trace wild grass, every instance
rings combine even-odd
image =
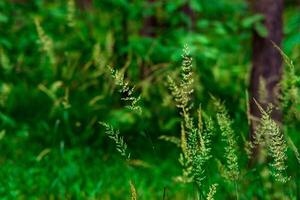
[[[54,65],[55,65],[55,63],[54,48],[53,40],[48,36],[41,25],[40,20],[37,18],[35,18],[34,21],[36,28],[36,30],[38,34],[39,39],[39,43],[41,46],[42,51],[47,55],[49,59],[51,64]]]
[[[123,71],[116,70],[112,68],[110,68],[111,75],[113,79],[115,84],[119,87],[119,92],[123,95],[121,99],[122,100],[129,103],[129,105],[126,105],[126,107],[133,111],[135,111],[140,114],[141,114],[142,110],[141,106],[139,106],[140,98],[142,97],[138,96],[134,96],[135,88],[130,86],[128,81],[125,80]]]
[[[114,130],[114,128],[110,125],[106,123],[102,122],[99,123],[104,127],[105,127],[105,132],[108,137],[114,141],[116,145],[116,149],[121,155],[122,156],[127,160],[131,159],[130,158],[130,153],[128,153],[127,145],[124,141],[123,137],[120,136],[120,134],[119,130]]]
[[[179,162],[182,168],[182,174],[173,180],[186,184],[191,183],[196,184],[198,193],[197,198],[213,199],[217,192],[217,186],[222,188],[226,187],[222,184],[226,183],[226,180],[230,181],[235,189],[234,195],[236,199],[240,199],[243,195],[239,194],[244,181],[242,177],[249,170],[245,165],[241,163],[241,156],[247,157],[246,151],[243,156],[240,151],[241,145],[237,144],[238,138],[233,128],[233,121],[230,117],[225,105],[218,99],[212,96],[211,100],[215,108],[215,114],[212,116],[207,116],[199,105],[197,112],[197,120],[194,116],[193,107],[193,84],[194,86],[192,58],[191,58],[189,49],[186,45],[183,50],[181,70],[179,82],[168,76],[169,89],[181,116],[180,128],[181,132],[178,136],[161,135],[160,139],[173,143],[181,150],[179,157]],[[279,126],[270,116],[271,106],[266,112],[257,102],[257,105],[262,114],[255,132],[255,139],[254,144],[247,142],[242,145],[244,149],[248,145],[252,146],[257,145],[262,147],[261,151],[266,151],[272,160],[269,165],[269,172],[274,178],[274,180],[283,184],[287,184],[293,179],[287,173],[287,142]],[[128,82],[124,80],[124,74],[118,71],[111,70],[115,82],[120,88],[120,92],[129,96],[133,95],[134,87],[130,88]],[[207,167],[215,165],[219,171],[213,172],[224,179],[212,184],[209,187],[207,180],[211,175]],[[117,144],[117,149],[122,155],[126,155],[125,151],[127,147],[119,137],[113,137],[110,135],[119,135],[110,133],[112,128],[107,133]],[[216,154],[216,145],[220,145],[220,143],[215,144],[219,134],[224,147],[222,157]],[[294,144],[290,141],[292,149],[298,159],[299,154]],[[267,160],[265,157],[259,165],[268,166]],[[131,184],[132,199],[135,199],[136,193]],[[136,97],[130,97],[121,100],[131,100]],[[269,180],[262,178],[263,183]],[[263,166],[261,173],[263,174],[265,169]],[[217,159],[217,162],[212,161]]]
[[[271,117],[271,113],[272,109],[270,108],[266,111],[255,101],[262,115],[259,126],[257,128],[255,134],[255,139],[254,144],[264,146],[267,150],[270,156],[272,157],[273,161],[271,164],[273,168],[273,173],[272,173],[276,180],[284,183],[288,181],[288,177],[286,177],[286,170],[287,166],[286,163],[287,157],[286,153],[287,149],[287,144],[285,140],[284,135],[281,133],[280,128],[276,123]]]
[[[194,28],[187,33],[183,27],[189,21],[181,11],[182,2],[169,4],[157,2],[149,6],[147,2],[137,1],[133,2],[124,1],[120,4],[113,1],[34,1],[29,4],[22,0],[14,1],[0,1],[0,195],[2,199],[159,199],[167,200],[196,199],[267,199],[299,199],[300,190],[299,125],[300,114],[299,67],[279,47],[274,46],[281,54],[285,63],[282,82],[278,86],[279,104],[277,109],[281,109],[283,118],[280,124],[270,116],[271,109],[261,109],[261,118],[257,118],[256,143],[260,145],[259,160],[248,166],[253,145],[248,140],[250,114],[245,105],[248,100],[244,92],[248,86],[248,71],[250,63],[250,39],[257,16],[248,16],[245,2],[215,1],[212,7],[210,1],[189,1],[200,14]],[[298,41],[298,13],[295,8],[295,17],[285,23],[285,39],[283,46],[294,60],[299,58]],[[143,37],[140,32],[144,22],[142,18],[154,15],[158,18],[157,34],[154,38]],[[260,79],[259,102],[267,104],[265,80]],[[184,46],[182,53],[177,50],[184,40],[191,46]],[[94,2],[88,9],[81,2]],[[248,28],[243,27],[246,20]],[[224,21],[229,15],[231,20]]]
[[[214,196],[217,190],[217,188],[218,184],[214,184],[210,186],[212,187],[209,188],[209,193],[207,194],[207,198],[205,199],[210,200],[214,200]]]

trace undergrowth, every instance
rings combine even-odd
[[[211,200],[224,195],[231,198],[240,199],[247,199],[246,195],[242,193],[248,190],[246,185],[251,184],[246,182],[252,181],[247,176],[252,173],[252,177],[256,174],[262,174],[257,178],[265,188],[266,192],[276,188],[287,187],[291,187],[289,193],[282,191],[282,193],[264,194],[264,198],[269,199],[284,199],[288,198],[295,199],[297,195],[297,178],[292,176],[289,172],[287,160],[288,160],[287,152],[288,146],[294,153],[299,163],[299,153],[297,148],[293,143],[287,133],[283,133],[282,129],[271,117],[272,107],[271,103],[266,111],[255,101],[261,113],[261,117],[258,125],[256,129],[253,143],[243,140],[243,144],[237,143],[241,141],[236,133],[240,130],[233,129],[233,121],[223,102],[214,96],[211,96],[211,102],[214,108],[214,115],[208,116],[201,106],[194,112],[194,103],[193,99],[194,87],[194,82],[193,63],[188,46],[185,46],[183,50],[181,70],[179,80],[167,75],[167,80],[170,92],[181,117],[181,121],[179,125],[180,132],[175,136],[161,135],[159,139],[170,142],[180,149],[180,153],[178,159],[182,169],[182,174],[174,177],[174,181],[179,183],[195,185],[195,192],[192,196],[197,199],[204,199]],[[281,53],[286,63],[289,67],[285,76],[289,76],[292,80],[283,79],[282,84],[284,93],[281,96],[284,110],[288,106],[294,107],[296,102],[298,90],[296,85],[298,78],[295,74],[292,63],[284,53],[276,46],[275,46]],[[116,85],[120,87],[119,91],[125,96],[120,99],[131,102],[129,108],[133,111],[137,110],[141,113],[140,107],[136,107],[136,103],[140,101],[140,96],[136,98],[132,96],[135,87],[129,87],[129,82],[124,80],[124,76],[121,72],[111,69],[112,75]],[[127,150],[127,146],[119,133],[114,131],[113,128],[105,123],[101,123],[106,129],[107,136],[114,140],[121,155],[128,159]],[[249,155],[249,151],[254,151],[256,146],[260,146],[259,157],[263,157],[253,167],[240,161]],[[131,199],[138,199],[137,191],[130,181]],[[293,116],[297,116],[298,112],[293,109],[288,112],[293,112]],[[273,178],[267,176],[267,174],[271,174]],[[248,163],[252,159],[250,155]],[[245,111],[245,115],[250,114]],[[190,194],[186,194],[188,199]],[[223,194],[218,192],[220,189]],[[240,151],[243,149],[247,151]],[[213,171],[208,168],[214,169]]]
[[[252,28],[262,27],[263,16],[250,14],[245,1],[191,1],[131,1],[127,0],[117,1],[104,0],[100,1],[50,1],[36,0],[29,3],[25,0],[0,1],[0,168],[0,199],[151,199],[175,200],[210,199],[267,199],[300,199],[300,162],[299,143],[300,114],[299,39],[299,11],[291,5],[285,12],[285,36],[283,44],[286,54],[278,47],[273,45],[281,54],[285,63],[282,81],[278,86],[282,122],[274,121],[271,116],[274,105],[266,105],[266,81],[260,78],[259,97],[257,106],[261,113],[255,132],[254,141],[248,139],[250,122],[254,117],[250,116],[247,93],[251,46]],[[142,30],[148,25],[148,16],[157,18],[153,37],[145,37]],[[196,16],[189,16],[188,4],[195,10]],[[177,48],[185,42],[189,43],[182,52]]]

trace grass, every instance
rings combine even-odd
[[[263,18],[250,14],[245,0],[206,2],[191,1],[196,13],[197,22],[191,30],[191,18],[181,11],[182,2],[149,4],[145,2],[122,0],[123,4],[108,0],[94,1],[91,7],[82,8],[75,0],[55,1],[33,0],[31,4],[6,0],[0,2],[0,193],[1,199],[153,199],[175,200],[188,199],[237,199],[241,200],[256,199],[299,199],[300,192],[299,151],[300,138],[298,133],[300,116],[299,101],[299,46],[298,9],[291,5],[285,13],[285,39],[283,47],[286,54],[277,46],[286,64],[280,97],[283,113],[283,123],[279,124],[270,118],[268,109],[261,108],[262,116],[257,131],[257,141],[263,149],[256,162],[250,167],[252,145],[248,140],[249,129],[246,91],[249,86],[248,78],[251,61],[251,42],[252,28]],[[149,38],[139,34],[145,19],[152,15],[159,19],[155,37]],[[262,80],[260,97],[264,98],[264,81]]]
[[[120,162],[118,156],[112,155],[86,147],[71,149],[59,147],[53,148],[40,159],[37,159],[43,149],[35,148],[30,148],[30,143],[26,144],[22,141],[15,142],[18,149],[10,149],[9,145],[3,145],[4,141],[9,139],[9,135],[7,138],[3,138],[2,147],[8,152],[13,152],[11,156],[1,157],[1,189],[0,193],[2,199],[26,199],[29,197],[32,199],[47,199],[51,198],[68,199],[123,199],[130,196],[130,188],[129,179],[134,183],[138,194],[138,199],[161,199],[165,189],[166,191],[166,199],[181,199],[183,194],[179,191],[193,191],[186,186],[174,183],[173,178],[180,170],[180,167],[177,162],[162,162],[158,159],[153,159],[151,155],[144,155],[143,161],[133,159],[130,163],[124,162]],[[22,151],[25,147],[28,151]],[[168,155],[171,157],[175,155]],[[159,168],[154,166],[160,166]]]

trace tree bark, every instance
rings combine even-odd
[[[140,35],[143,37],[154,38],[157,36],[156,32],[158,27],[158,23],[157,19],[155,15],[150,15],[152,16],[148,16],[143,19],[143,25],[140,31]],[[149,65],[148,67],[144,61],[143,61],[140,67],[140,79],[142,80],[149,76],[150,72],[151,74],[150,70]],[[155,0],[148,0],[147,2],[149,7],[150,7],[157,1]]]
[[[196,22],[196,14],[192,9],[188,2],[187,3],[186,2],[182,8],[182,11],[185,15],[189,17],[190,21],[189,27],[187,28],[191,31],[194,30]]]
[[[280,123],[282,118],[278,100],[279,87],[278,84],[280,82],[282,75],[282,59],[280,54],[273,46],[272,41],[280,47],[283,35],[283,24],[282,19],[283,7],[283,0],[254,0],[252,5],[255,13],[265,15],[264,24],[269,34],[265,37],[261,37],[258,33],[254,31],[253,36],[252,68],[250,82],[250,97],[249,101],[250,107],[251,123],[250,138],[253,142],[256,126],[261,114],[254,100],[255,99],[264,109],[270,104],[275,105],[271,115],[274,120]],[[263,85],[265,86],[263,91],[265,99],[260,99],[260,90]],[[259,149],[254,148],[253,155],[255,157]],[[260,83],[263,79],[264,84]]]
[[[145,19],[144,17],[143,25],[142,30],[141,28],[140,34],[145,37],[155,37],[156,35],[155,30],[158,25],[158,23],[156,17],[153,15],[149,16],[148,15]],[[150,7],[151,5],[152,4],[156,2],[156,0],[148,0],[148,3]]]
[[[77,4],[78,4],[81,10],[85,10],[91,7],[92,5],[92,0],[77,0]]]

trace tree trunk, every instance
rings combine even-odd
[[[156,32],[158,27],[158,22],[155,15],[150,15],[152,16],[148,16],[143,19],[143,25],[141,30],[140,31],[140,35],[144,37],[153,38],[157,37],[156,36]],[[150,73],[150,69],[145,62],[146,61],[143,61],[140,67],[140,79],[142,80],[146,78]],[[148,6],[152,7],[151,6],[157,1],[155,0],[148,0]]]
[[[255,99],[265,109],[269,103],[274,105],[272,116],[273,119],[280,123],[282,118],[278,100],[279,87],[278,84],[280,82],[282,75],[282,59],[280,53],[272,46],[272,41],[279,46],[281,45],[282,37],[282,22],[283,4],[283,0],[253,0],[253,8],[255,13],[261,14],[265,16],[264,22],[265,26],[268,31],[267,37],[261,37],[258,33],[254,31],[253,36],[253,47],[252,60],[253,64],[251,73],[250,88],[250,100],[249,98],[250,108],[251,122],[250,139],[253,141],[254,132],[261,114],[256,104],[253,99]],[[253,152],[254,158],[259,151],[256,147]],[[264,98],[260,98],[262,93]]]
[[[92,5],[92,0],[77,0],[77,4],[78,4],[81,10],[85,10],[91,7]]]
[[[151,15],[152,16],[146,16],[148,17],[144,18],[143,25],[142,30],[141,28],[140,34],[145,37],[155,37],[156,35],[155,30],[158,24],[157,20],[155,16]],[[150,7],[151,5],[152,4],[156,2],[156,0],[148,0],[148,3]]]
[[[188,2],[187,3],[186,2],[182,8],[182,11],[185,15],[189,17],[190,21],[190,23],[188,27],[188,28],[190,31],[194,30],[196,22],[196,14],[192,9]]]

